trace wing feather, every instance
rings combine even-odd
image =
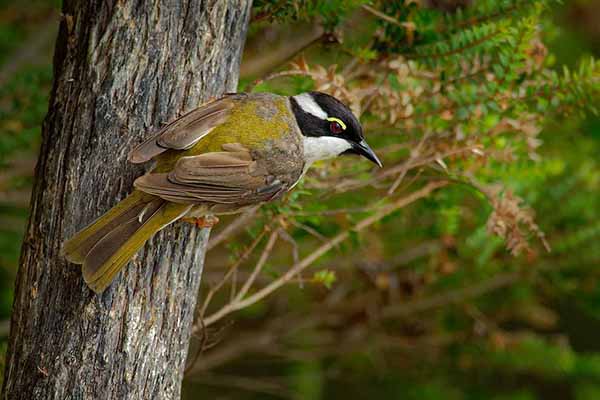
[[[235,103],[235,95],[227,95],[219,99],[203,105],[178,118],[161,129],[154,135],[136,147],[129,153],[128,160],[133,163],[141,163],[146,162],[169,149],[180,150],[188,149],[208,134],[213,129],[227,119]]]
[[[269,200],[283,189],[283,184],[273,177],[252,158],[250,151],[237,144],[223,146],[230,151],[206,153],[200,155],[180,158],[177,162],[173,171],[169,173],[150,173],[136,179],[134,186],[140,190],[173,202],[191,204],[203,203],[230,204],[247,204]]]

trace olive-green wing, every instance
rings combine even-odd
[[[284,185],[275,177],[271,175],[257,161],[252,158],[251,152],[239,144],[224,145],[224,152],[213,152],[192,156],[180,158],[171,173],[150,173],[136,179],[133,186],[142,191],[160,197],[170,202],[189,204],[210,203],[236,205],[246,205],[270,200],[284,189]]]
[[[225,121],[228,117],[237,100],[245,94],[227,94],[221,98],[207,103],[197,108],[178,118],[164,127],[156,134],[136,147],[129,153],[128,160],[133,163],[141,163],[146,162],[169,149],[180,150],[185,150],[190,148],[209,133],[214,128]]]

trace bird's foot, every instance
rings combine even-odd
[[[201,217],[195,218],[190,217],[181,219],[185,222],[191,223],[192,224],[199,228],[211,228],[216,225],[219,221],[219,218],[213,215],[209,215]]]

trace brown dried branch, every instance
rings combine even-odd
[[[400,185],[405,176],[408,171],[407,166],[411,164],[411,162],[419,157],[421,151],[426,140],[427,140],[428,136],[429,135],[425,134],[414,149],[411,150],[410,157],[402,164],[403,168],[396,179],[390,187],[387,193],[388,196],[393,194],[393,193]]]
[[[204,319],[204,325],[209,326],[227,315],[256,303],[271,295],[272,293],[292,280],[315,261],[334,247],[346,240],[350,235],[350,231],[359,232],[363,230],[393,212],[419,199],[427,196],[437,189],[447,185],[446,181],[440,181],[436,182],[432,182],[420,189],[384,207],[374,214],[362,220],[354,226],[351,230],[347,230],[337,235],[317,249],[298,263],[289,268],[287,272],[277,279],[248,297],[244,298],[240,298],[236,301],[227,304],[217,311]]]
[[[545,235],[534,221],[533,210],[522,206],[523,199],[513,194],[511,190],[505,190],[501,195],[501,188],[496,187],[481,187],[480,189],[488,198],[494,210],[489,216],[487,224],[487,228],[489,232],[496,235],[505,240],[508,250],[514,255],[518,255],[524,251],[531,252],[528,241],[520,226],[525,225],[530,231],[536,235],[543,245],[546,251],[550,252],[551,248],[545,237]]]
[[[278,229],[271,234],[267,243],[253,271],[245,283],[236,296],[233,302],[239,302],[246,295],[258,276],[268,259],[279,236]]]
[[[247,227],[250,221],[255,218],[256,214],[260,207],[261,206],[253,206],[243,214],[239,216],[216,235],[212,236],[207,246],[207,251],[212,249],[220,244],[244,228]]]
[[[307,185],[308,188],[329,189],[330,192],[341,193],[369,186],[373,186],[376,182],[380,182],[388,178],[401,173],[404,171],[431,164],[437,160],[472,152],[473,150],[478,148],[478,146],[470,146],[464,148],[452,149],[442,154],[438,154],[430,155],[416,159],[408,163],[398,165],[385,169],[381,172],[369,180],[347,179],[338,182],[332,187],[331,182],[322,180],[311,185]]]
[[[198,331],[199,328],[197,327],[198,323],[202,324],[202,318],[211,302],[213,297],[223,286],[230,278],[235,270],[250,256],[255,248],[260,242],[265,235],[269,228],[268,226],[265,226],[262,231],[254,240],[248,247],[244,252],[228,270],[219,283],[210,289],[206,296],[203,304],[200,310],[200,318],[196,321],[192,330],[194,333]]]

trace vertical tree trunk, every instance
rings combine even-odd
[[[84,286],[79,267],[66,263],[59,253],[63,240],[106,211],[131,190],[133,179],[144,171],[126,163],[127,151],[162,124],[209,98],[236,88],[240,59],[252,0],[65,0],[54,60],[55,79],[37,167],[30,222],[26,235],[17,279],[8,355],[2,399],[170,399],[179,397],[183,372],[208,233],[178,223],[155,236],[104,294],[96,295]]]

